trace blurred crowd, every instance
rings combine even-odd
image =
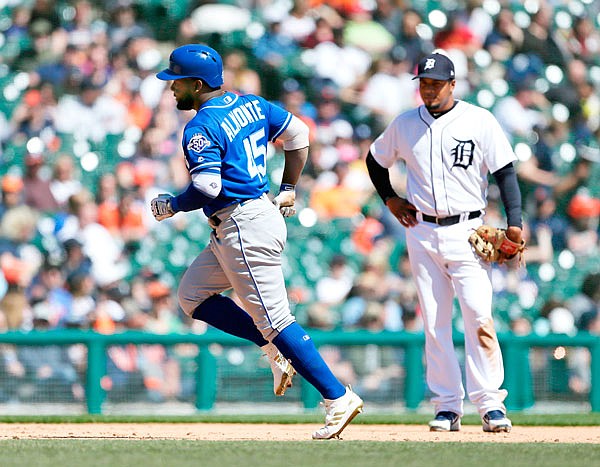
[[[206,330],[182,314],[174,298],[179,275],[208,239],[202,213],[187,213],[159,224],[149,214],[149,200],[161,192],[177,192],[189,183],[180,145],[182,127],[191,116],[177,110],[168,85],[154,77],[176,45],[193,42],[209,43],[223,54],[225,87],[233,92],[262,94],[299,116],[311,129],[311,156],[298,187],[299,217],[290,222],[288,287],[302,324],[319,329],[420,330],[420,312],[404,249],[404,230],[380,204],[362,162],[372,141],[398,113],[420,104],[413,73],[418,60],[438,47],[445,50],[457,66],[457,96],[493,111],[519,156],[518,169],[524,204],[527,267],[494,269],[499,330],[517,333],[600,333],[599,221],[600,217],[600,3],[589,0],[519,2],[507,0],[437,2],[398,0],[243,0],[223,2],[126,0],[96,1],[14,0],[0,4],[0,85],[4,96],[0,104],[0,326],[7,330],[79,328],[108,333],[131,329],[160,333]],[[181,374],[194,351],[186,347],[128,346],[110,348],[107,387],[116,398],[120,387],[135,385],[155,399],[190,396]],[[4,371],[16,379],[44,378],[81,400],[81,375],[85,368],[85,352],[77,346],[37,355],[35,348],[2,348]],[[401,375],[400,357],[387,349],[366,346],[362,355],[347,355],[334,347],[322,350],[341,378],[365,391],[382,391]],[[319,238],[320,251],[310,251],[312,227],[347,219],[347,241],[331,245]],[[497,188],[491,184],[486,222],[502,227],[504,216]],[[583,391],[589,383],[584,353],[573,358],[573,386]],[[275,143],[269,149],[271,183],[277,187],[283,150]],[[317,272],[298,280],[311,253],[318,258]],[[398,167],[392,172],[394,184],[402,191],[404,172]]]

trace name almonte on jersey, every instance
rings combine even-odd
[[[225,132],[229,141],[231,143],[241,129],[252,123],[262,120],[265,120],[266,118],[262,111],[259,101],[255,99],[234,108],[225,115],[220,125]]]
[[[257,198],[269,190],[269,180],[267,174],[267,149],[269,141],[274,141],[287,127],[292,117],[288,111],[271,103],[260,96],[250,95],[239,96],[228,92],[223,95],[210,100],[201,106],[196,116],[186,125],[183,138],[183,147],[186,164],[190,174],[205,172],[220,176],[222,185],[221,191],[218,196],[204,207],[205,214],[209,215],[221,208],[237,201]]]

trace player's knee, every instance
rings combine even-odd
[[[286,313],[278,316],[272,323],[271,330],[272,328],[273,333],[270,333],[264,336],[266,340],[271,340],[276,335],[288,326],[296,321],[294,316],[290,313]]]
[[[477,333],[478,340],[481,346],[485,349],[491,351],[495,351],[499,344],[498,343],[497,337],[494,326],[493,320],[490,317],[485,319],[479,320],[478,324]]]
[[[177,293],[177,297],[179,305],[183,311],[186,315],[191,316],[198,305],[204,301],[204,299],[200,299],[200,300],[196,297],[191,297],[189,293],[185,290],[179,287]]]

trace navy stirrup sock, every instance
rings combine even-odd
[[[215,295],[210,297],[200,304],[193,312],[192,318],[203,321],[216,328],[234,336],[246,339],[251,341],[261,348],[269,342],[264,339],[250,316],[231,299],[221,295]]]
[[[298,323],[294,322],[288,326],[275,337],[272,342],[286,358],[290,360],[297,372],[315,387],[325,399],[336,399],[345,394],[345,388],[336,378],[326,364],[316,348],[313,342],[302,327]]]
[[[299,374],[312,384],[321,394],[325,399],[335,399],[345,394],[345,388],[335,377],[322,358],[311,339],[300,325],[295,322],[288,326],[273,339],[273,343],[287,359],[289,359]],[[194,311],[192,317],[205,322],[214,327],[232,335],[249,340],[261,347],[268,344],[256,327],[251,317],[230,298],[220,295],[215,295],[202,302]]]

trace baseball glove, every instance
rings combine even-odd
[[[469,243],[473,246],[475,253],[487,262],[496,262],[500,264],[517,257],[520,266],[523,262],[523,252],[525,248],[525,242],[523,241],[519,244],[509,239],[506,235],[506,229],[497,228],[487,225],[482,225],[471,234],[469,238]]]

